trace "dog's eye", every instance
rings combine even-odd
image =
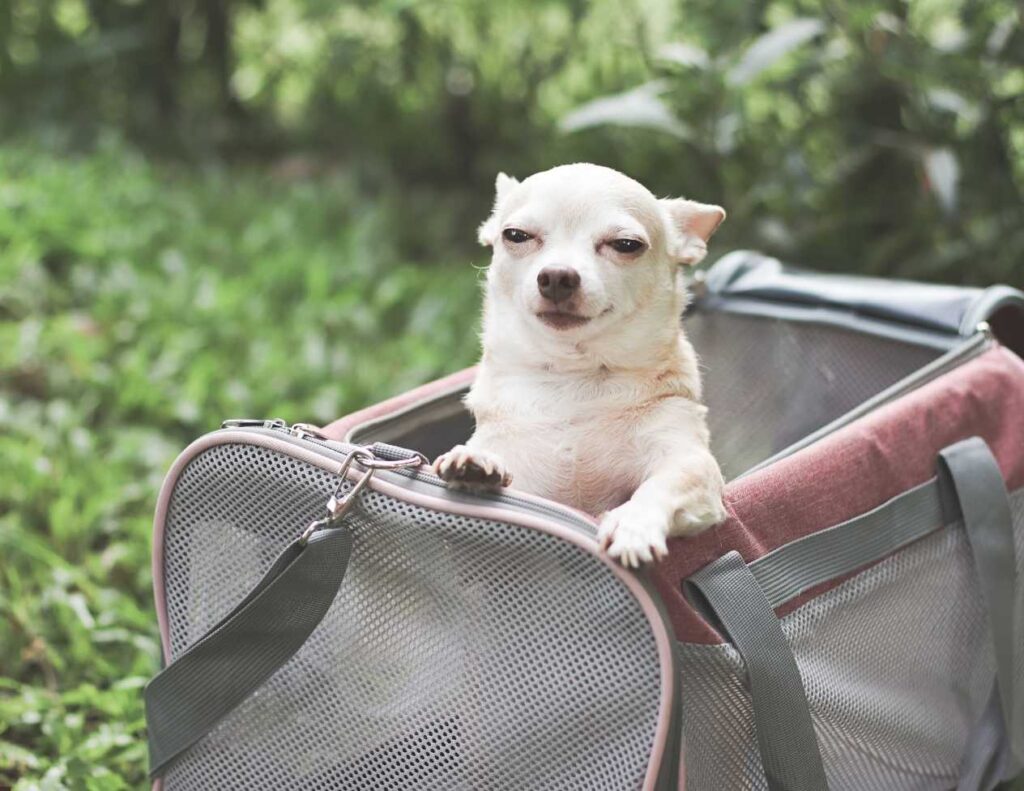
[[[507,228],[502,233],[503,237],[508,241],[515,244],[520,244],[534,238],[532,235],[520,229],[514,228]]]
[[[638,240],[625,238],[611,240],[608,244],[615,250],[620,253],[627,254],[640,252],[644,247],[644,243]]]

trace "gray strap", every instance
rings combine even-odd
[[[868,512],[850,520],[792,541],[750,563],[750,568],[772,606],[776,607],[819,584],[836,578],[892,554],[908,544],[939,528],[944,524],[941,491],[937,480],[933,479]]]
[[[297,541],[285,549],[259,583],[236,608],[149,683],[145,690],[150,759],[150,776],[159,776],[177,757],[207,734],[211,729],[292,657],[320,622],[334,600],[345,573],[352,548],[352,533],[345,527],[315,532],[305,545]]]
[[[1007,742],[1005,738],[1005,727],[997,684],[993,684],[991,695],[979,721],[976,723],[970,736],[960,764],[956,791],[992,791],[1011,772]]]
[[[827,788],[826,777],[800,673],[775,613],[753,574],[737,552],[731,551],[688,578],[685,584],[687,594],[698,608],[713,613],[742,657],[747,671],[757,739],[768,786],[771,791],[822,791]]]
[[[1012,518],[1007,491],[1000,469],[987,444],[980,437],[973,437],[946,448],[940,453],[941,465],[951,482],[956,495],[971,548],[985,605],[994,647],[999,698],[1011,750],[1016,757],[1024,758],[1024,713],[1021,709],[1022,696],[1015,683],[1016,656],[1021,649],[1018,636],[1016,561]]]

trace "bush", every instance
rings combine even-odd
[[[811,12],[801,4],[776,2],[745,15],[729,4],[698,18],[686,37],[657,47],[649,81],[626,92],[600,98],[567,115],[562,126],[578,134],[620,140],[620,164],[630,172],[650,174],[649,181],[663,192],[684,188],[703,200],[721,202],[731,213],[716,246],[756,247],[812,268],[985,285],[1003,281],[1024,287],[1024,39],[1016,9],[1009,3],[995,2],[977,6],[930,2],[833,4]],[[639,128],[674,143],[674,160],[659,162],[661,148],[627,141]]]
[[[91,156],[62,160],[31,145],[0,147],[0,293],[0,459],[0,668],[0,786],[114,788],[141,784],[146,773],[141,685],[158,669],[158,645],[150,593],[149,536],[156,491],[171,460],[186,443],[227,417],[266,416],[324,422],[473,361],[476,355],[477,274],[468,262],[441,261],[431,267],[398,262],[388,236],[394,217],[383,217],[357,200],[350,179],[332,175],[294,185],[248,170],[197,172],[156,166],[110,141]]]
[[[100,130],[113,125],[146,147],[196,158],[260,159],[300,151],[358,170],[359,184],[400,184],[402,194],[444,195],[446,209],[431,214],[440,247],[458,244],[477,207],[490,201],[494,174],[499,168],[521,176],[559,162],[590,160],[625,170],[657,191],[720,202],[731,212],[717,247],[753,246],[815,268],[982,284],[1024,281],[1024,33],[1014,0],[968,3],[957,0],[865,0],[855,3],[768,2],[495,0],[491,2],[324,2],[320,0],[151,0],[12,0],[0,16],[0,90],[6,103],[0,131],[57,126],[65,140],[88,146]],[[406,252],[432,257],[413,242]]]

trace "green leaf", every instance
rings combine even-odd
[[[737,87],[746,85],[794,50],[824,32],[825,24],[820,19],[803,17],[791,20],[771,30],[759,37],[744,51],[739,60],[728,72],[727,81],[732,85]]]
[[[709,67],[711,62],[707,52],[702,48],[682,42],[672,42],[663,45],[658,49],[656,54],[659,60],[690,68],[705,69]]]
[[[933,148],[927,150],[923,153],[922,160],[929,186],[943,210],[949,215],[955,214],[957,205],[957,193],[960,170],[957,159],[953,151],[948,148]]]
[[[668,89],[667,81],[656,80],[624,92],[595,99],[580,106],[563,117],[559,125],[561,130],[567,133],[607,125],[655,129],[681,139],[690,135],[689,128],[675,117],[660,95]]]
[[[29,769],[38,769],[41,765],[41,761],[36,755],[27,749],[7,741],[0,740],[0,769],[17,771],[22,772]]]

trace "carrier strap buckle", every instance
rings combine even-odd
[[[361,492],[365,489],[376,470],[390,470],[408,468],[417,468],[428,462],[423,454],[417,452],[405,458],[392,460],[381,458],[375,455],[371,447],[357,447],[351,451],[342,464],[338,474],[340,481],[326,504],[327,515],[310,523],[300,536],[299,543],[304,546],[313,534],[320,530],[325,529],[343,518],[350,510]],[[354,462],[366,470],[352,487],[345,493],[341,492],[348,479],[347,475]]]

